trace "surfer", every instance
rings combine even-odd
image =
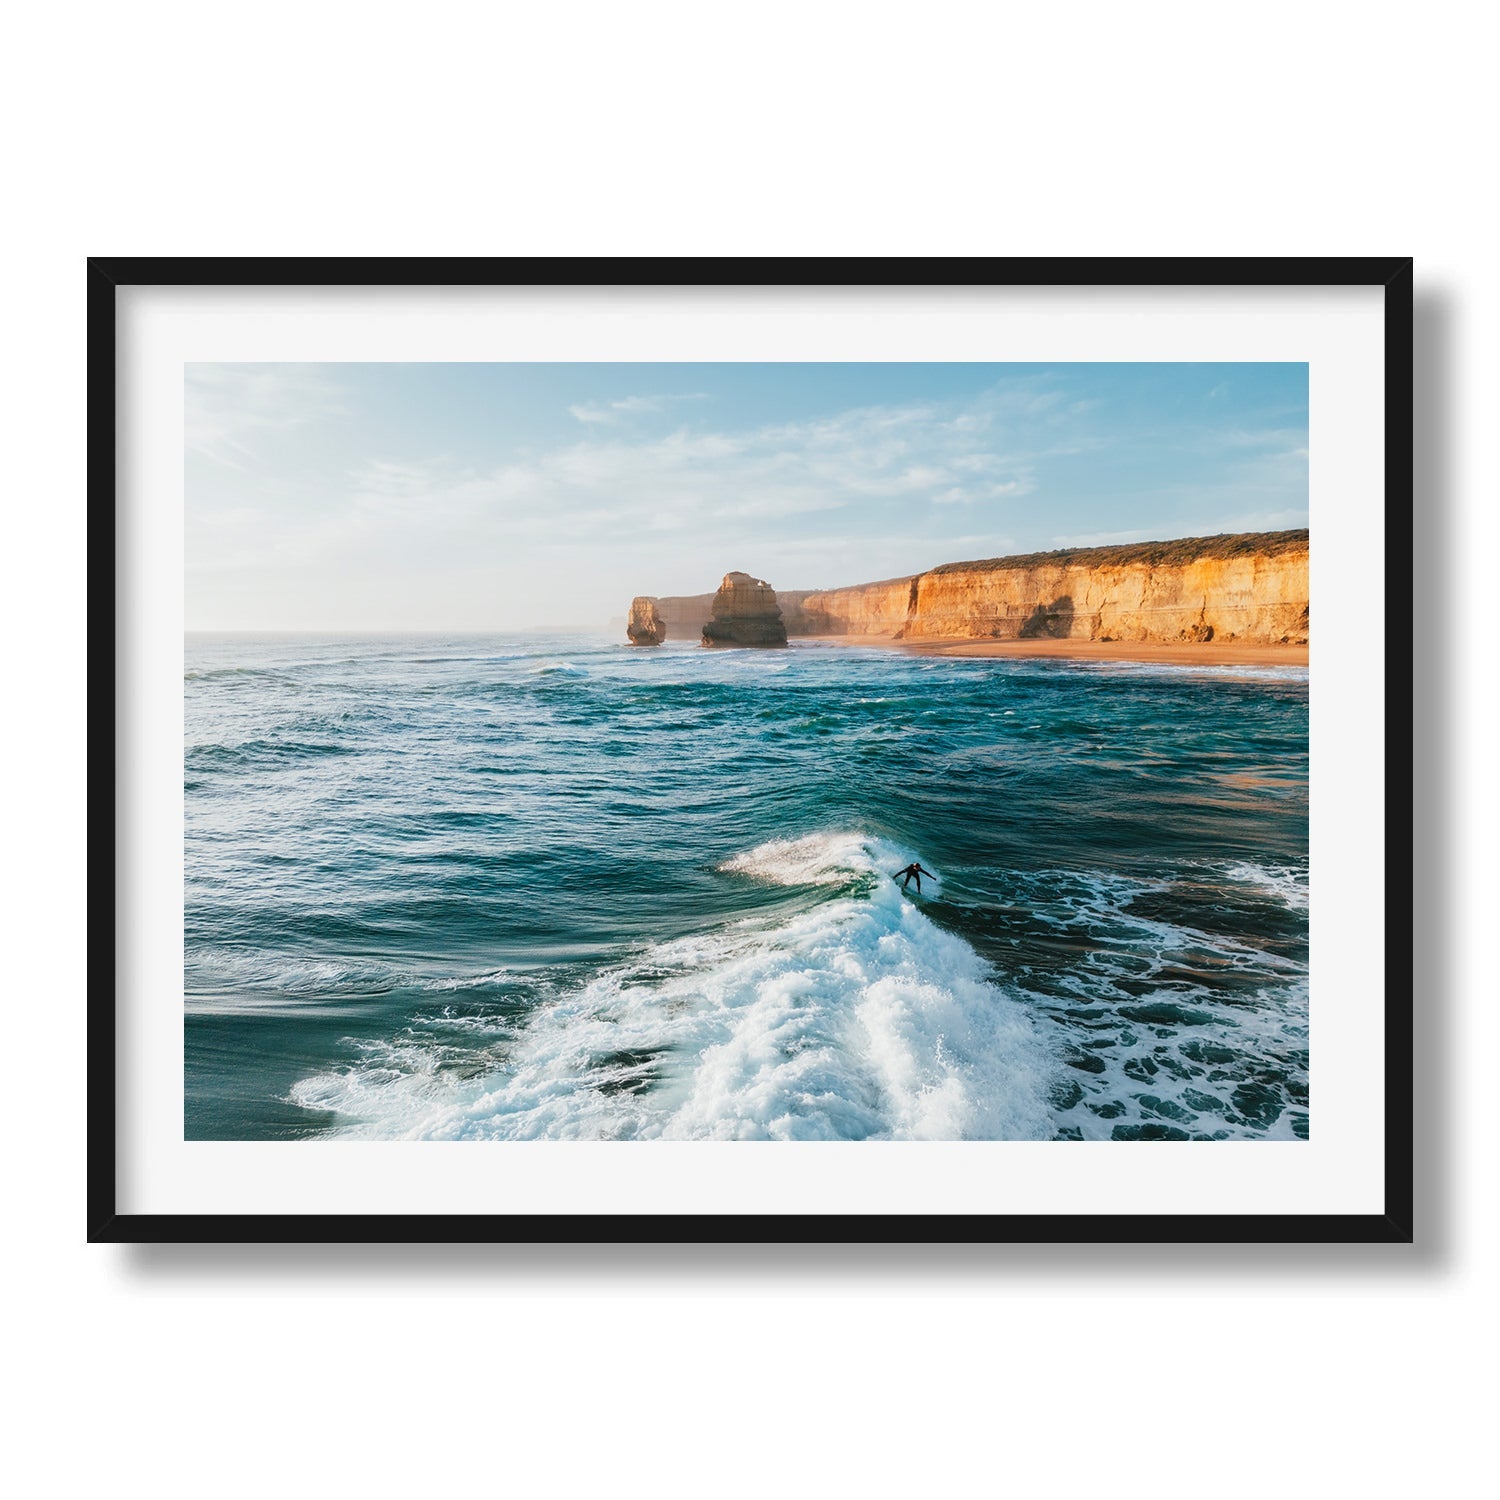
[[[931,878],[936,878],[933,872],[927,871],[918,863],[914,862],[898,872],[893,878],[903,880],[903,891],[907,890],[912,880],[916,880],[918,894],[921,894],[921,878],[924,874]]]

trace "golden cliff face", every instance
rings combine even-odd
[[[915,608],[902,633],[904,639],[990,638],[1013,639],[1040,638],[1148,642],[1224,640],[1307,643],[1309,630],[1308,552],[1199,561],[1158,567],[1140,564],[1095,568],[1080,566],[953,570],[919,576]]]
[[[907,627],[913,595],[914,578],[909,577],[834,590],[809,593],[802,598],[798,613],[788,615],[788,629],[791,634],[817,635],[836,634],[890,636],[900,635]]]

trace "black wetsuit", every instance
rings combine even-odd
[[[898,873],[896,878],[903,878],[903,890],[908,890],[911,880],[916,879],[918,893],[921,894],[921,876],[925,874],[931,878],[935,878],[932,872],[924,870],[919,863],[913,863]]]

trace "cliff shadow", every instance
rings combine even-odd
[[[1049,605],[1038,604],[1021,626],[1018,633],[1020,639],[1062,639],[1070,636],[1075,613],[1072,596],[1060,596]]]

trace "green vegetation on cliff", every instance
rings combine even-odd
[[[1242,533],[1093,547],[1076,548],[942,564],[927,571],[937,574],[974,570],[1024,569],[1042,566],[1079,566],[1098,567],[1143,564],[1151,566],[1183,565],[1202,559],[1227,559],[1253,555],[1274,556],[1309,548],[1308,528],[1271,532]]]

